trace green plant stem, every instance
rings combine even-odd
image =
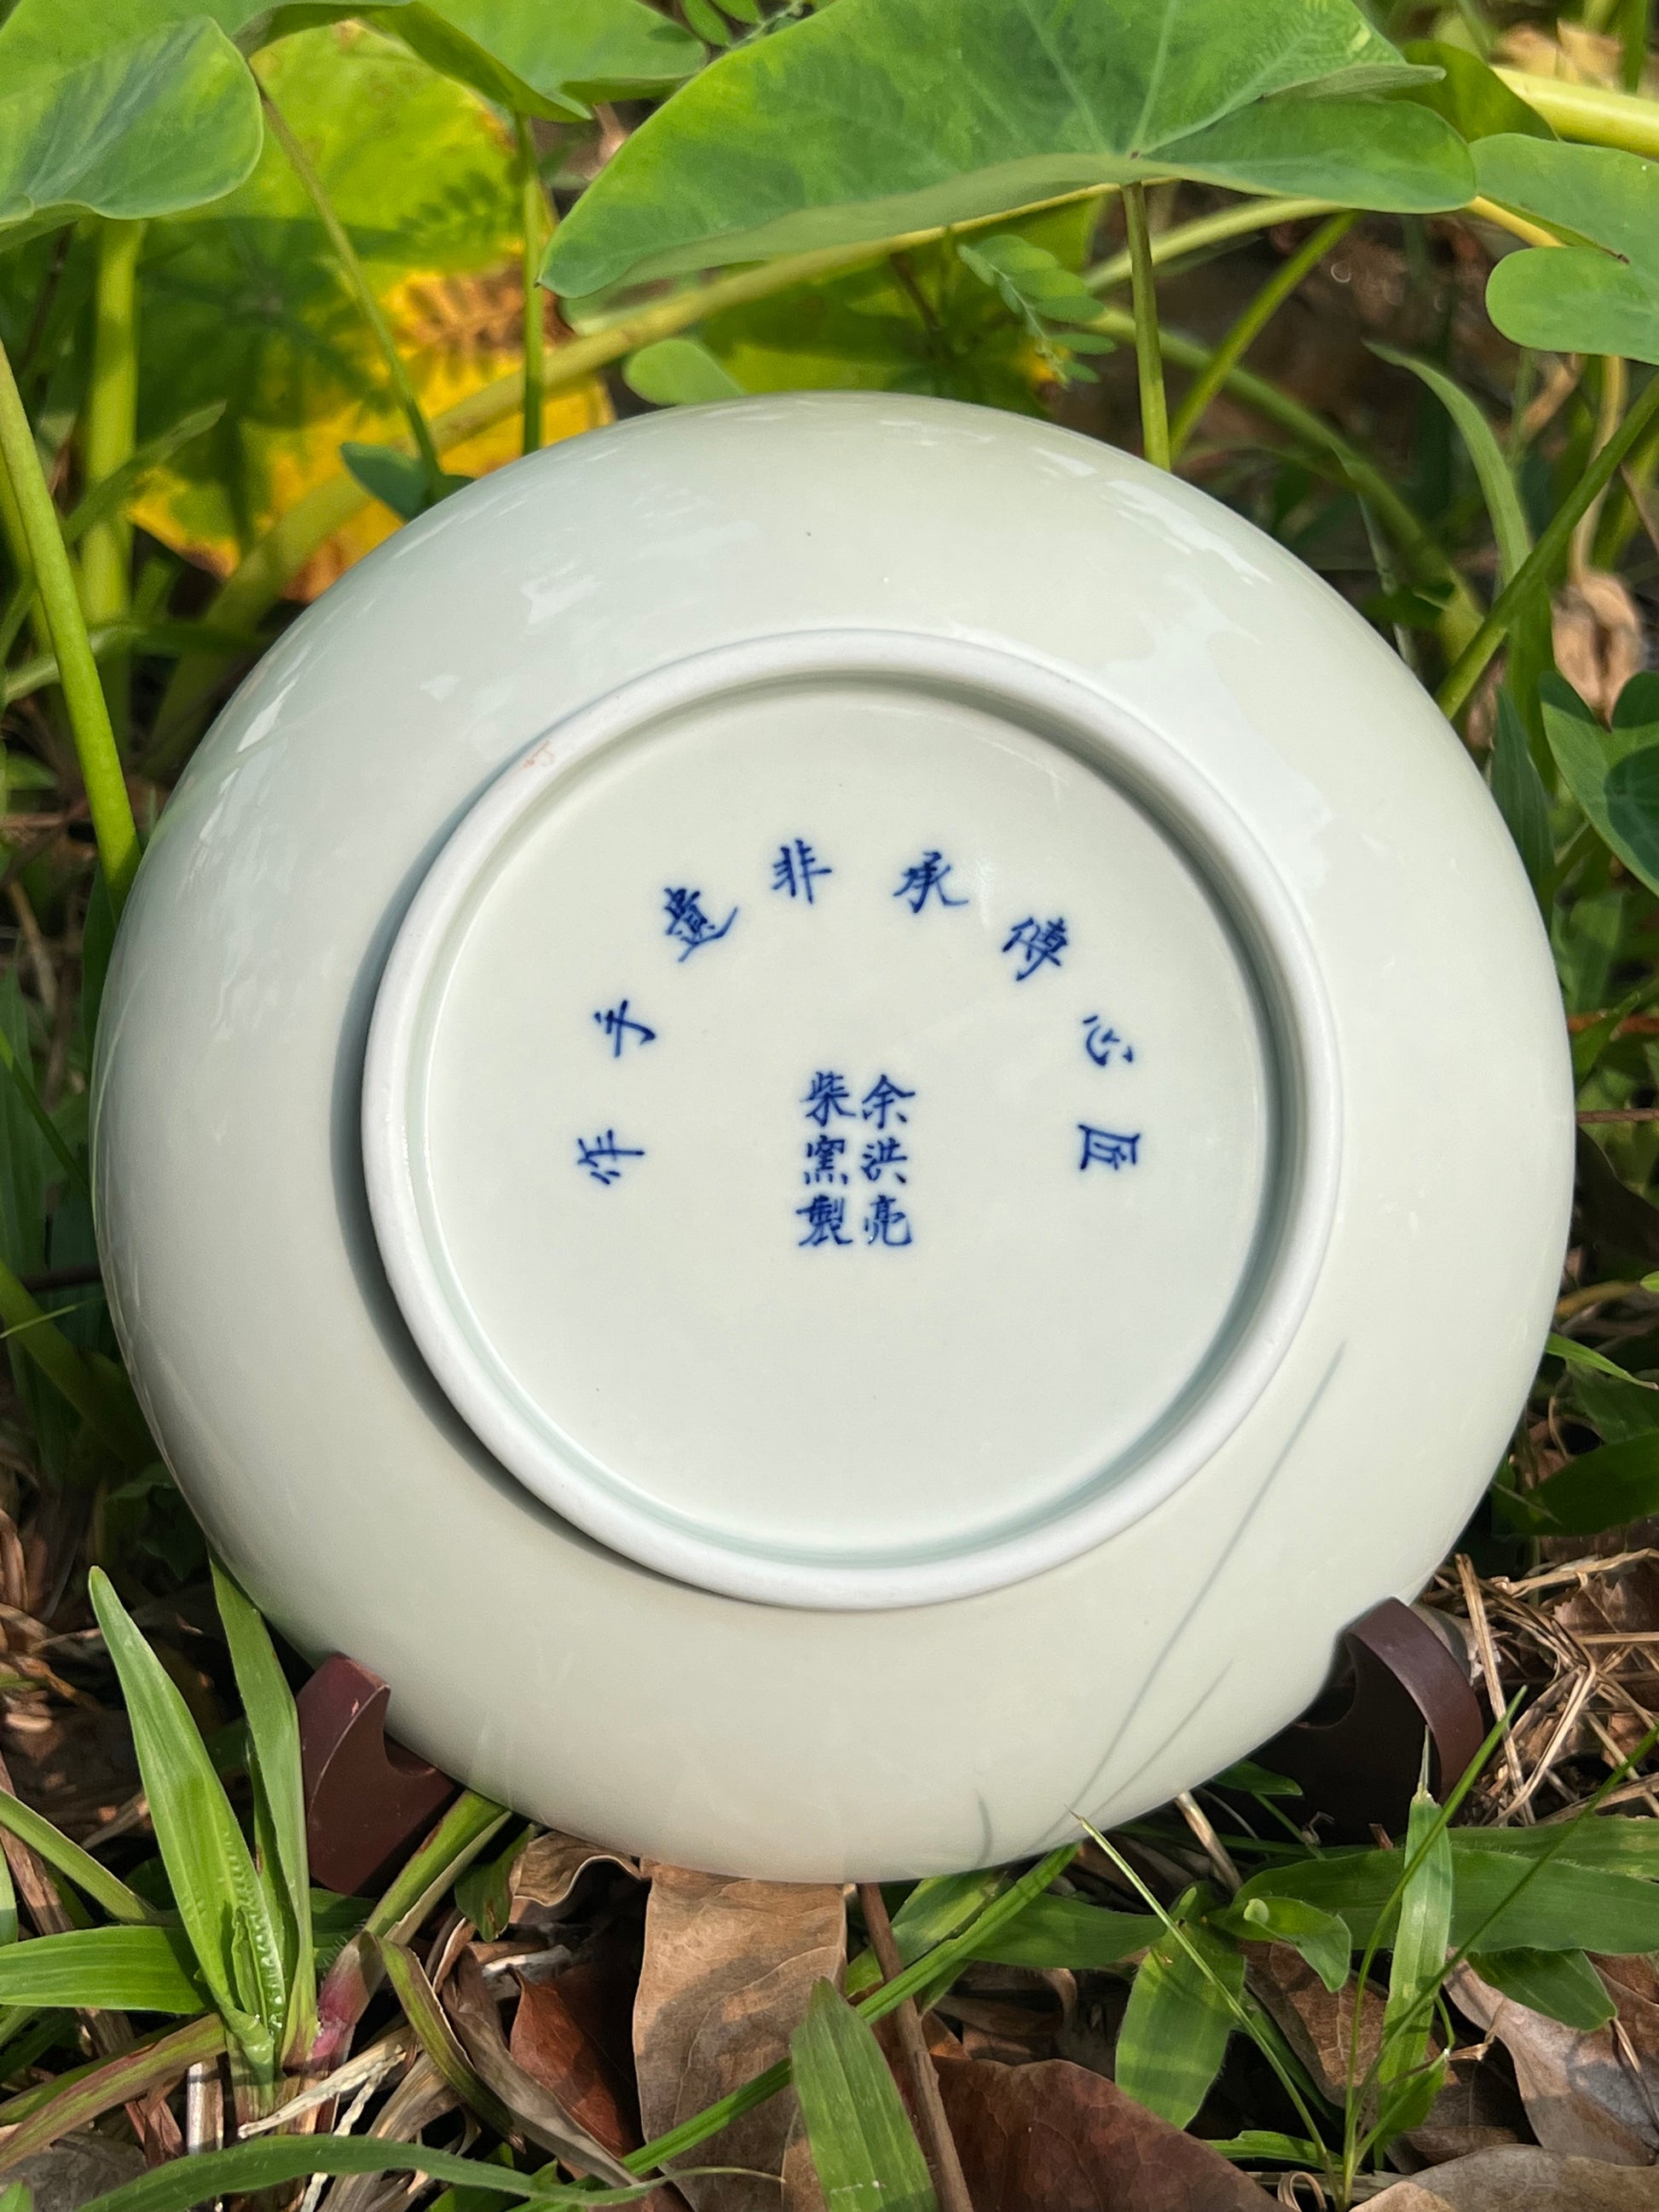
[[[824,248],[745,270],[641,307],[554,348],[546,357],[542,389],[548,394],[570,390],[637,349],[680,331],[723,310],[767,298],[799,284],[886,259],[892,252],[1013,221],[1042,209],[1103,197],[1115,187],[1099,185],[968,225],[939,226],[879,241]],[[369,502],[369,495],[344,471],[310,490],[251,549],[211,602],[207,617],[216,627],[240,632],[253,629],[307,561]],[[225,674],[226,656],[205,652],[181,662],[164,698],[146,771],[165,775],[187,751],[199,717]],[[434,418],[431,431],[441,449],[460,444],[521,410],[522,377],[516,369],[469,396]]]
[[[1170,465],[1174,464],[1230,374],[1275,313],[1358,219],[1352,211],[1334,213],[1281,264],[1243,310],[1184,395],[1170,428]]]
[[[1446,610],[1459,644],[1475,629],[1480,616],[1467,587],[1421,522],[1381,469],[1334,428],[1270,381],[1240,366],[1234,366],[1224,380],[1227,388],[1297,439],[1331,455],[1357,494],[1369,502],[1406,558],[1413,574],[1451,586],[1453,596]],[[1178,365],[1202,372],[1212,350],[1185,333],[1164,326],[1160,336],[1164,353]],[[1133,336],[1133,319],[1126,311],[1104,308],[1089,327],[1127,342]]]
[[[415,448],[426,473],[429,494],[434,500],[441,495],[443,472],[434,436],[408,371],[356,252],[307,153],[264,87],[259,93],[268,121],[326,233],[342,276],[380,350],[392,393],[406,421]]]
[[[521,203],[523,312],[523,453],[536,451],[542,444],[544,374],[544,307],[538,279],[552,229],[547,200],[541,184],[530,120],[526,115],[514,116],[514,131]]]
[[[1600,384],[1593,447],[1599,449],[1615,432],[1628,400],[1628,369],[1625,360],[1616,356],[1602,356],[1600,362]],[[1569,574],[1575,583],[1581,582],[1590,565],[1594,542],[1606,495],[1605,489],[1594,499],[1574,528],[1569,550]]]
[[[1500,68],[1496,72],[1501,81],[1534,107],[1561,137],[1575,141],[1613,147],[1651,158],[1659,157],[1659,103],[1627,93]]]
[[[1246,200],[1157,234],[1150,243],[1153,264],[1158,268],[1282,223],[1324,216],[1337,211],[1335,204],[1316,198],[1273,198]],[[1132,258],[1127,247],[1085,272],[1083,281],[1092,289],[1104,292],[1127,283],[1132,276]]]
[[[857,2003],[856,2010],[872,2024],[945,1975],[946,1982],[970,1961],[975,1948],[1045,1891],[1076,1856],[1077,1844],[1060,1845],[988,1904],[961,1932],[924,1954],[897,1977],[879,1985]],[[736,2118],[765,2102],[789,2084],[792,2063],[786,2058],[672,2130],[624,2156],[621,2162],[634,2174],[648,2174],[717,2133]]]
[[[1443,681],[1437,696],[1442,712],[1451,720],[1462,710],[1499,646],[1534,592],[1547,591],[1566,553],[1577,522],[1608,483],[1624,459],[1659,417],[1659,372],[1655,372],[1612,437],[1594,454],[1569,495],[1540,534],[1526,562],[1499,594]]]
[[[102,684],[90,645],[69,556],[9,357],[0,343],[0,460],[9,480],[60,678],[110,901],[118,919],[140,859],[138,836]]]
[[[94,343],[82,441],[85,487],[89,491],[127,465],[137,441],[138,265],[145,228],[142,222],[106,222],[100,226],[94,299]],[[84,533],[81,555],[83,609],[89,626],[124,621],[131,610],[132,531],[125,514],[118,511],[94,522]],[[124,653],[106,665],[103,681],[113,726],[124,736],[130,716],[131,660]]]
[[[1152,254],[1144,184],[1125,184],[1121,192],[1129,258],[1144,457],[1155,466],[1167,471],[1172,467],[1171,444],[1160,347],[1154,264]]]

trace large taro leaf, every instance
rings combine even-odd
[[[262,128],[256,88],[241,58],[216,24],[198,14],[123,38],[88,54],[67,58],[28,37],[12,40],[15,16],[0,27],[0,242],[86,214],[131,219],[174,212],[225,196],[248,174],[258,154]]]
[[[1509,253],[1493,270],[1487,286],[1487,310],[1498,330],[1519,344],[1544,350],[1611,355],[1659,364],[1659,164],[1617,149],[1545,142],[1535,137],[1506,134],[1481,139],[1472,151],[1483,196],[1587,242]]]
[[[696,78],[631,137],[567,220],[549,252],[546,282],[564,295],[586,295],[615,283],[980,218],[1105,182],[1180,175],[1237,188],[1303,194],[1382,209],[1431,210],[1463,204],[1474,190],[1467,149],[1444,118],[1421,106],[1370,96],[1419,78],[1348,0],[1119,0],[1110,7],[1061,0],[836,0],[836,5],[768,39],[736,48]]]
[[[404,41],[428,63],[502,106],[519,112],[557,118],[586,116],[593,100],[664,94],[694,73],[703,60],[703,48],[690,33],[639,0],[399,0],[399,5],[375,12],[370,21]]]
[[[141,360],[141,436],[200,404],[227,403],[216,427],[152,477],[133,514],[146,530],[222,574],[311,486],[338,473],[340,444],[398,440],[404,430],[375,343],[339,278],[314,212],[277,145],[270,142],[252,179],[231,198],[204,215],[154,226],[147,242],[145,335]],[[307,149],[352,238],[431,416],[519,367],[521,341],[517,201],[511,149],[503,130],[473,96],[386,40],[351,25],[290,36],[258,56],[256,68]],[[394,527],[394,517],[375,502],[325,547],[295,581],[296,596],[309,598]],[[476,475],[513,457],[520,434],[516,416],[445,456],[448,468]],[[550,441],[606,419],[602,390],[586,385],[549,402],[545,434]]]

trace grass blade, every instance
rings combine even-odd
[[[1197,2112],[1219,2070],[1243,1990],[1244,1960],[1237,1947],[1207,1927],[1188,1921],[1176,1931],[1166,1931],[1149,1950],[1135,1977],[1116,2046],[1115,2076],[1120,2087],[1148,2110],[1177,2127],[1185,2127]]]
[[[460,2188],[520,2199],[533,2197],[538,2205],[558,2209],[634,2203],[661,2185],[647,2181],[629,2190],[550,2185],[538,2175],[521,2173],[485,2160],[466,2159],[422,2145],[333,2135],[269,2136],[169,2162],[89,2202],[81,2212],[188,2212],[199,2203],[283,2187],[315,2173],[337,2175],[412,2172]]]
[[[14,2128],[0,2152],[0,2170],[42,2148],[130,2100],[143,2097],[185,2072],[190,2066],[213,2057],[224,2048],[224,2026],[216,2014],[207,2014],[185,2027],[149,2039],[113,2057],[95,2060],[0,2106],[0,2124]]]
[[[13,1944],[0,1949],[0,2003],[194,2015],[204,2008],[205,1994],[196,1978],[196,1960],[181,1929],[128,1926],[74,1929]]]
[[[285,1929],[288,1970],[287,2017],[283,2055],[307,2042],[314,2031],[315,1974],[301,1741],[296,1707],[261,1615],[216,1559],[212,1564],[214,1587],[246,1721],[250,1771],[256,1798],[256,1820],[266,1881],[279,1899]]]
[[[830,2212],[937,2212],[937,2203],[926,2164],[885,2059],[872,2029],[826,1980],[812,1990],[805,2021],[790,2039],[793,2077],[815,2166]]]
[[[9,1793],[0,1790],[0,1826],[17,1838],[113,1919],[128,1924],[159,1924],[164,1917],[90,1855],[38,1813]],[[15,1927],[15,1899],[9,1905],[13,1934],[0,1933],[0,1942],[14,1941]]]
[[[279,1945],[252,1859],[204,1744],[182,1697],[122,1606],[106,1577],[95,1568],[89,1577],[89,1593],[124,1693],[155,1832],[181,1919],[213,1999],[257,2076],[268,2079],[274,2070],[286,1994]]]

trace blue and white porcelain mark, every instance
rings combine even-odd
[[[899,687],[834,683],[715,697],[550,783],[477,883],[429,996],[421,1139],[431,1246],[447,1271],[447,1299],[517,1409],[556,1451],[647,1510],[734,1545],[805,1558],[846,1547],[876,1557],[964,1545],[1110,1480],[1201,1375],[1253,1262],[1273,1142],[1272,1090],[1254,990],[1211,894],[1181,848],[1109,779],[1059,745],[972,705]]]

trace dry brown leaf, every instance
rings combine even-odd
[[[1620,86],[1623,52],[1620,40],[1565,20],[1550,26],[1516,25],[1505,31],[1498,41],[1495,57],[1529,73],[1566,82],[1600,84],[1613,88]]]
[[[1559,670],[1581,696],[1604,720],[1608,717],[1626,682],[1645,666],[1645,648],[1641,617],[1626,586],[1614,574],[1592,569],[1557,594],[1553,605],[1553,647]]]
[[[634,2041],[642,2129],[653,2139],[735,2088],[783,2056],[817,1979],[837,1977],[845,1961],[845,1912],[840,1887],[738,1881],[652,1863],[642,1966],[634,2014]],[[710,2176],[678,2182],[696,2212],[779,2212],[779,2178],[797,2106],[787,2092],[744,2117],[698,2148],[690,2163],[744,2166],[770,2179]]]
[[[523,1982],[509,2041],[510,2057],[529,2076],[551,2093],[574,2120],[617,2156],[639,2148],[640,2136],[629,2109],[631,2092],[574,2011],[563,1984],[582,1970],[574,1968],[550,1983]]]
[[[941,2092],[975,2212],[1263,2212],[1264,2198],[1255,2185],[1206,2144],[1158,2118],[1100,2075],[1062,2059],[1012,2067],[982,2060],[936,2061]]]
[[[1528,2145],[1483,2152],[1435,2169],[1428,2178],[1398,2183],[1370,2199],[1366,2212],[1659,2212],[1659,2170],[1638,2171],[1576,2157],[1565,2157]]]
[[[636,1861],[623,1854],[557,1831],[547,1831],[533,1838],[517,1859],[511,1875],[511,1924],[534,1924],[538,1914],[552,1917],[567,1901],[580,1878],[589,1867],[601,1863],[612,1864],[637,1877],[641,1870]]]
[[[1613,2026],[1590,2033],[1567,2027],[1505,1997],[1464,1966],[1452,1978],[1448,1990],[1460,2010],[1508,2049],[1531,2129],[1545,2148],[1565,2156],[1595,2159],[1620,2166],[1646,2166],[1659,2150],[1659,2123],[1640,2075],[1626,2062]]]
[[[483,2082],[502,2103],[526,2135],[580,2172],[624,2188],[635,2179],[609,2148],[568,2109],[553,2090],[516,2063],[503,2033],[496,2004],[487,1986],[480,1965],[469,1948],[459,1954],[442,2001],[468,2058]]]
[[[1334,1996],[1297,1951],[1289,1945],[1275,1944],[1251,1950],[1249,1972],[1251,1985],[1326,2099],[1340,2105],[1349,2077],[1353,2025],[1353,1984]],[[1357,2070],[1362,2079],[1377,2058],[1384,2008],[1380,1996],[1367,1989],[1362,2010]]]

